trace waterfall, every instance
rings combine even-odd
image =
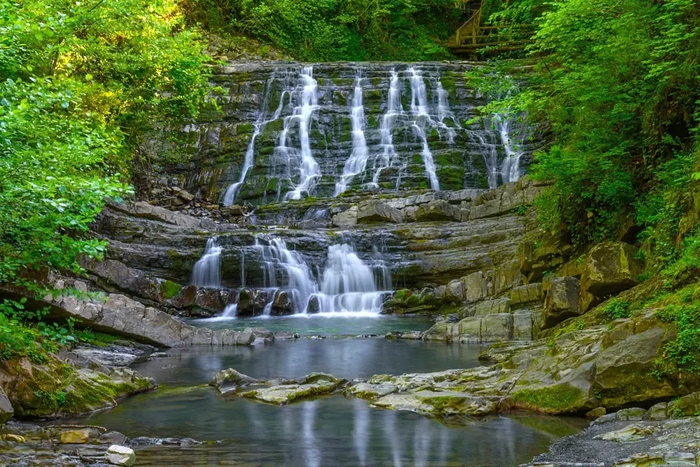
[[[285,200],[297,200],[302,198],[302,193],[311,194],[318,180],[321,176],[320,166],[313,157],[310,142],[309,132],[311,119],[314,111],[318,108],[317,82],[313,77],[313,67],[304,67],[300,75],[302,83],[301,101],[299,106],[294,109],[293,119],[299,122],[300,155],[299,168],[299,183],[294,189],[285,195]],[[285,125],[285,132],[287,129],[287,125]],[[293,120],[290,117],[288,121]]]
[[[351,117],[352,123],[352,136],[353,152],[346,162],[343,171],[340,182],[336,184],[334,196],[337,196],[347,190],[348,185],[354,177],[364,172],[369,156],[369,151],[367,145],[364,131],[365,127],[365,117],[363,101],[362,78],[358,75],[355,80],[355,84],[352,101]]]
[[[392,132],[397,119],[403,112],[401,101],[401,92],[399,87],[400,83],[398,73],[392,68],[387,104],[387,108],[382,118],[380,129],[380,145],[382,149],[382,155],[375,160],[374,168],[375,172],[370,186],[374,188],[379,188],[378,183],[382,170],[391,166],[397,154],[393,141],[393,137]]]
[[[442,129],[446,131],[449,144],[454,144],[454,139],[456,135],[456,132],[454,128],[448,126],[445,122],[445,120],[450,119],[457,128],[461,128],[455,117],[454,113],[450,110],[449,101],[449,94],[443,87],[438,73],[436,80],[437,108],[437,122]]]
[[[243,167],[238,181],[230,185],[225,192],[222,199],[223,206],[229,206],[233,204],[239,189],[244,183],[249,172],[252,168],[254,163],[255,146],[255,142],[266,124],[279,118],[279,114],[276,112],[274,117],[269,121],[265,121],[265,113],[271,88],[275,78],[273,74],[266,86],[266,91],[263,100],[262,109],[254,126],[254,132],[249,143],[245,154]],[[280,112],[282,103],[280,100]]]
[[[318,286],[308,266],[299,252],[288,249],[285,241],[279,238],[272,237],[267,245],[262,245],[256,237],[255,248],[261,253],[263,274],[266,287],[278,287],[278,272],[288,281],[285,285],[290,291],[296,312],[306,312],[311,295],[318,292]]]
[[[421,154],[424,164],[425,170],[433,190],[439,190],[439,181],[436,175],[436,170],[432,153],[429,147],[425,130],[425,126],[433,123],[428,111],[426,87],[421,73],[413,67],[407,70],[410,74],[410,81],[412,94],[411,105],[411,112],[415,118],[413,126],[415,135],[422,141],[422,150]]]
[[[208,238],[204,253],[194,266],[192,276],[192,284],[201,287],[221,287],[221,257],[222,248],[218,245],[218,241],[217,237]]]
[[[511,137],[511,121],[500,114],[494,117],[494,123],[499,134],[505,153],[505,157],[501,171],[503,183],[516,182],[520,177],[519,161],[523,151],[515,150]]]
[[[273,236],[263,245],[257,238],[255,247],[260,253],[265,287],[278,288],[290,294],[296,314],[305,315],[314,313],[339,315],[339,313],[357,316],[368,314],[377,315],[381,312],[382,299],[389,289],[378,289],[374,272],[379,271],[382,286],[390,286],[391,282],[388,268],[380,261],[374,261],[375,264],[369,265],[362,260],[351,246],[346,244],[333,245],[329,247],[326,264],[320,276],[320,286],[303,256],[297,251],[289,250],[284,240]],[[264,315],[270,315],[273,299],[265,306]]]
[[[486,175],[488,186],[491,189],[498,187],[498,177],[499,173],[498,158],[498,152],[495,144],[488,143],[482,134],[474,131],[468,130],[468,134],[474,143],[478,145],[480,154],[482,155],[487,171]]]
[[[381,310],[383,292],[377,290],[372,269],[361,260],[350,245],[343,244],[329,246],[327,263],[323,275],[319,295],[320,311],[329,313],[348,312],[360,312],[378,314]]]

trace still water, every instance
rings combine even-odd
[[[160,385],[158,390],[127,399],[114,409],[70,421],[101,425],[133,437],[190,437],[206,443],[188,447],[163,446],[142,448],[137,451],[138,465],[176,466],[193,465],[288,466],[516,466],[547,450],[548,445],[560,437],[580,431],[586,423],[577,419],[529,415],[439,421],[411,413],[374,409],[365,401],[337,396],[330,396],[280,407],[220,395],[206,384],[219,370],[231,367],[256,378],[298,377],[318,370],[348,379],[369,377],[374,374],[435,371],[478,366],[479,347],[475,346],[365,338],[341,337],[344,333],[354,334],[347,329],[328,339],[301,339],[251,347],[171,349],[165,357],[135,364],[134,369],[155,379]],[[337,324],[326,323],[324,333]]]

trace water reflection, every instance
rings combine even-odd
[[[170,350],[167,357],[134,365],[134,369],[147,376],[153,377],[159,384],[180,385],[194,385],[208,382],[221,369],[232,368],[256,378],[299,377],[312,372],[325,372],[348,379],[369,377],[375,374],[398,374],[406,372],[421,372],[438,371],[456,368],[471,368],[479,365],[478,358],[480,347],[469,345],[447,345],[443,343],[433,343],[409,341],[393,341],[380,338],[357,339],[345,338],[341,339],[280,341],[270,345],[227,347],[200,347]]]
[[[220,396],[208,388],[199,388],[188,394],[151,393],[129,399],[111,412],[99,413],[77,421],[92,423],[123,431],[130,436],[173,436],[222,441],[185,449],[145,448],[138,453],[139,465],[222,465],[235,460],[243,465],[338,466],[364,465],[423,466],[446,465],[491,466],[514,466],[528,461],[535,455],[545,451],[550,442],[583,428],[578,420],[528,415],[528,420],[537,419],[537,424],[522,424],[516,419],[496,417],[491,419],[471,420],[460,425],[448,425],[411,413],[376,410],[370,407],[367,402],[336,396],[279,407],[259,404],[246,400],[231,400]]]

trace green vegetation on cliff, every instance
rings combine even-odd
[[[413,61],[450,58],[449,53],[441,44],[459,27],[461,11],[455,7],[455,0],[353,0],[349,1],[327,0],[188,0],[187,7],[191,19],[211,30],[254,37],[288,53],[296,59],[308,61],[323,61],[396,60]]]
[[[554,234],[563,233],[576,245],[583,246],[608,238],[621,238],[633,224],[641,231],[654,267],[658,270],[678,256],[683,236],[694,231],[697,208],[693,199],[698,183],[698,111],[700,64],[700,6],[692,0],[653,2],[638,0],[566,1],[542,2],[522,0],[494,16],[500,20],[536,24],[536,33],[527,49],[535,64],[533,72],[527,74],[528,87],[522,93],[504,92],[513,87],[513,79],[498,80],[503,100],[487,106],[484,112],[526,110],[531,117],[545,123],[552,134],[552,147],[538,153],[531,173],[537,178],[553,181],[555,186],[540,200],[538,208],[541,224]],[[513,64],[501,61],[493,65],[495,74]]]

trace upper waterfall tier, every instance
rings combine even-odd
[[[212,78],[220,110],[183,127],[181,133],[186,144],[160,148],[165,151],[190,151],[194,156],[191,163],[165,168],[165,174],[179,177],[181,186],[210,203],[227,205],[245,202],[263,204],[303,198],[341,196],[348,192],[426,188],[433,189],[492,188],[523,175],[535,144],[529,137],[532,132],[522,122],[498,120],[466,126],[466,122],[476,116],[475,107],[486,101],[465,83],[465,71],[475,65],[464,62],[407,64],[387,63],[339,63],[310,65],[268,62],[241,62],[219,69]]]

